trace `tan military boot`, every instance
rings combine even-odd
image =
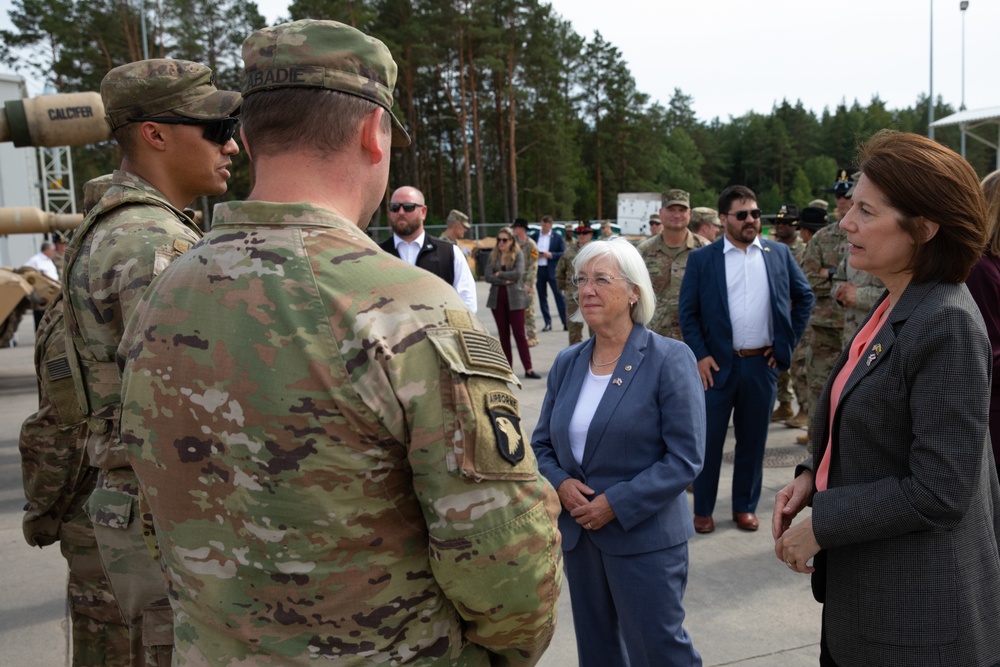
[[[779,422],[787,420],[793,417],[793,411],[790,403],[783,403],[785,402],[779,404],[772,414],[772,422]]]
[[[785,421],[786,425],[791,428],[807,428],[809,424],[809,415],[800,409],[795,416]]]

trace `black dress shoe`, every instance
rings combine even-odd
[[[564,331],[568,331],[568,325],[564,324]]]
[[[541,379],[541,376],[537,373],[532,370],[525,372],[525,378],[528,379]]]
[[[551,324],[547,324],[543,327],[542,331],[545,332],[547,332],[552,330],[552,328]]]

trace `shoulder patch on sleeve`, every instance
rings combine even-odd
[[[488,334],[470,329],[459,329],[444,328],[428,330],[427,336],[440,356],[454,373],[467,376],[478,375],[499,379],[506,383],[520,384],[510,367],[497,340]]]
[[[173,242],[173,248],[178,254],[182,254],[188,251],[193,245],[190,241],[182,239],[175,239]]]
[[[470,313],[466,311],[454,309],[447,309],[445,312],[449,326],[459,329],[473,329]]]
[[[497,454],[511,466],[515,466],[522,461],[525,455],[525,441],[522,432],[517,398],[507,392],[499,391],[495,391],[486,393],[486,409],[491,421],[496,441]]]

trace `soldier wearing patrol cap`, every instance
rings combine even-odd
[[[648,325],[651,330],[659,334],[679,340],[683,339],[678,319],[679,293],[690,251],[708,245],[708,240],[691,232],[688,226],[690,222],[690,194],[677,188],[663,192],[659,216],[663,224],[661,233],[640,243],[637,248],[649,272],[656,300],[654,315]]]
[[[528,234],[528,223],[526,219],[517,217],[511,227],[519,248],[525,260],[525,270],[523,279],[525,292],[529,298],[530,305],[525,309],[525,329],[529,347],[538,346],[538,342],[535,320],[535,301],[534,296],[536,287],[538,260],[538,250],[534,240]]]
[[[347,665],[527,665],[535,662],[552,637],[561,581],[557,495],[538,471],[511,385],[518,383],[498,343],[443,280],[381,250],[362,230],[385,198],[392,139],[405,145],[410,140],[391,112],[397,67],[384,43],[337,21],[302,20],[259,30],[244,41],[243,138],[255,165],[256,181],[248,201],[217,205],[212,230],[156,283],[127,333],[122,431],[148,499],[170,577],[178,664],[292,665],[328,660]]]
[[[446,227],[441,239],[449,242],[453,244],[457,244],[459,240],[463,239],[468,231],[471,227],[468,216],[460,211],[453,209],[448,214],[445,221]]]
[[[584,221],[580,221],[574,229],[577,239],[574,243],[568,244],[556,267],[556,282],[559,290],[563,293],[566,305],[568,336],[570,345],[581,342],[583,338],[584,324],[580,318],[573,318],[579,311],[578,291],[572,280],[574,273],[573,261],[582,247],[588,244],[594,237],[595,233],[592,227]]]
[[[718,214],[716,210],[708,207],[696,207],[692,209],[691,208],[689,230],[702,237],[710,242],[713,242],[722,228],[720,223]]]
[[[649,236],[654,236],[662,231],[662,223],[659,214],[651,214],[649,220]]]
[[[113,173],[111,187],[87,216],[67,248],[63,294],[65,326],[72,350],[68,358],[85,421],[83,432],[90,464],[101,470],[87,506],[105,572],[129,629],[131,665],[165,665],[171,663],[171,612],[160,567],[148,544],[154,544],[141,519],[144,507],[136,478],[118,436],[121,378],[115,355],[127,322],[153,278],[164,271],[171,261],[197,242],[202,233],[183,210],[199,196],[225,193],[232,158],[239,150],[233,138],[238,122],[233,116],[242,101],[239,93],[217,90],[211,69],[185,60],[156,59],[136,62],[114,68],[103,78],[100,89],[108,124],[123,153],[121,167]]]
[[[809,202],[807,206],[809,208],[818,208],[827,213],[829,209],[829,202],[824,199],[817,198]]]

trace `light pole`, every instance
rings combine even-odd
[[[930,62],[928,112],[928,136],[931,140],[935,140],[935,130],[933,126],[934,118],[934,105],[933,82],[933,0],[930,0]]]
[[[961,0],[960,5],[960,9],[962,17],[962,45],[961,74],[961,98],[960,111],[966,111],[965,96],[965,21],[966,11],[969,5],[969,0]],[[966,156],[966,126],[964,122],[960,124],[961,135],[960,153],[963,158]]]

